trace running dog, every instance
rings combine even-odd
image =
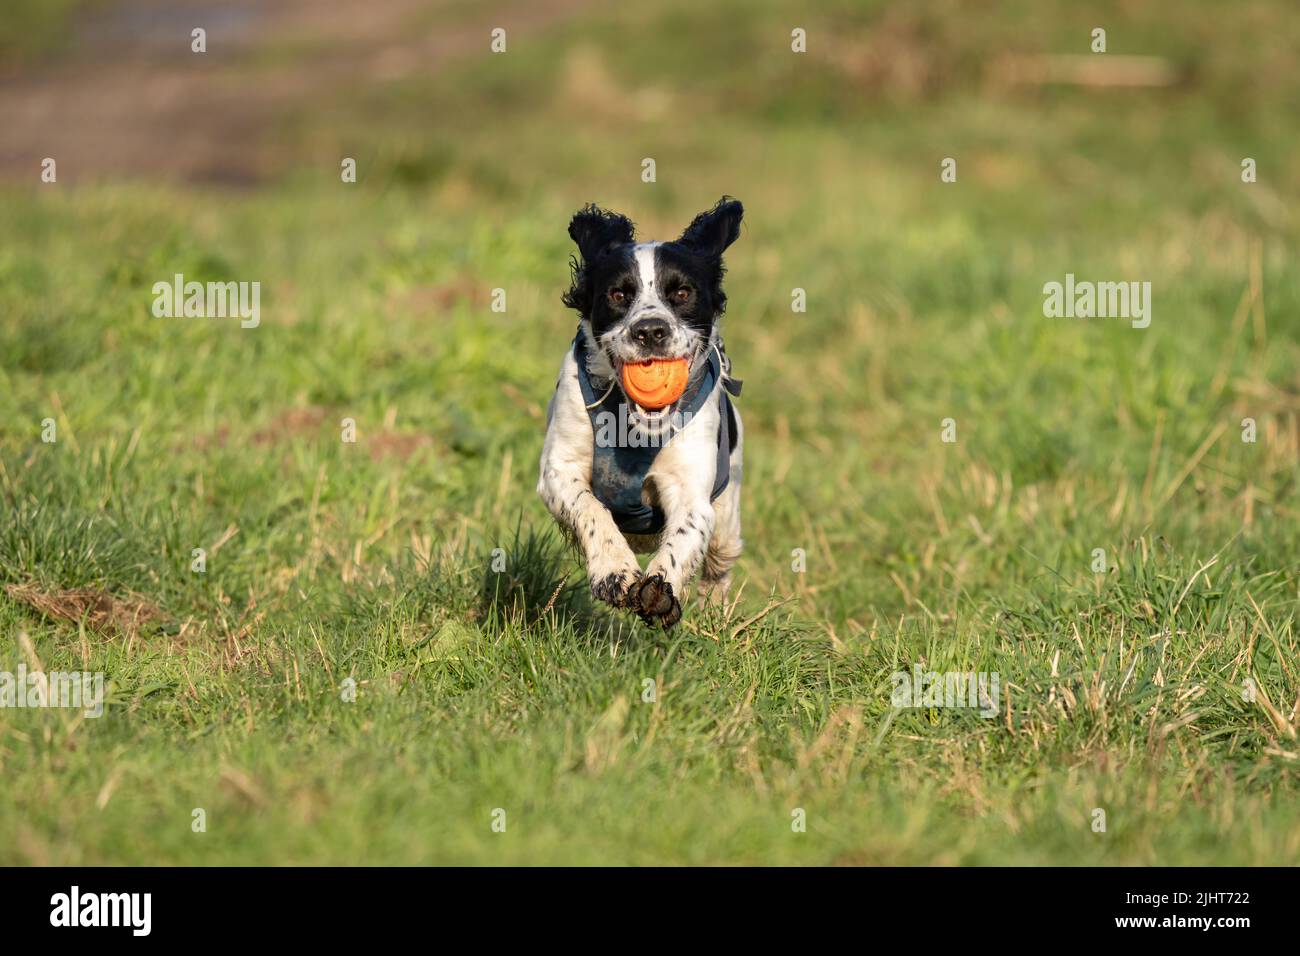
[[[717,325],[725,309],[723,252],[738,238],[743,212],[742,203],[726,197],[695,219],[676,241],[636,242],[630,219],[590,204],[573,217],[568,230],[579,252],[571,261],[572,284],[561,300],[581,317],[575,339],[565,355],[550,406],[537,491],[552,514],[584,554],[592,596],[612,606],[633,610],[648,624],[668,629],[680,621],[686,586],[699,571],[701,595],[727,592],[731,569],[742,551],[740,508],[743,430],[731,397],[740,395]],[[664,404],[633,399],[629,365],[647,367],[659,364],[680,375],[669,396],[685,381],[679,396]],[[643,572],[635,554],[653,553]]]

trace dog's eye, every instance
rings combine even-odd
[[[622,289],[614,288],[609,290],[608,296],[613,303],[622,305],[626,301],[627,297],[626,293]]]
[[[692,291],[689,287],[684,286],[677,289],[673,294],[675,299],[679,302],[685,302],[690,298]]]

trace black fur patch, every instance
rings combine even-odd
[[[738,201],[724,196],[712,209],[698,215],[677,240],[660,244],[655,251],[655,287],[661,298],[677,318],[708,341],[717,318],[726,310],[726,296],[722,287],[724,268],[722,254],[738,236],[744,208]],[[640,281],[634,250],[634,225],[624,216],[589,205],[575,215],[568,230],[579,249],[580,258],[571,259],[572,284],[561,300],[591,322],[596,337],[624,318],[639,289]],[[624,292],[621,302],[610,294],[616,290]],[[686,290],[680,298],[676,292]]]

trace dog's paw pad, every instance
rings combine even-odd
[[[658,622],[665,629],[670,628],[678,622],[682,615],[680,603],[674,595],[672,587],[661,575],[654,575],[643,578],[633,589],[634,606],[644,622],[651,624]]]

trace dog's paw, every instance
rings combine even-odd
[[[631,601],[631,589],[635,586],[637,577],[636,572],[626,571],[615,571],[598,578],[593,578],[591,582],[591,593],[593,598],[616,608],[635,606]]]
[[[673,592],[672,586],[659,574],[643,577],[630,591],[633,601],[631,605],[646,624],[658,623],[665,630],[671,628],[681,619],[682,613],[680,604]]]

